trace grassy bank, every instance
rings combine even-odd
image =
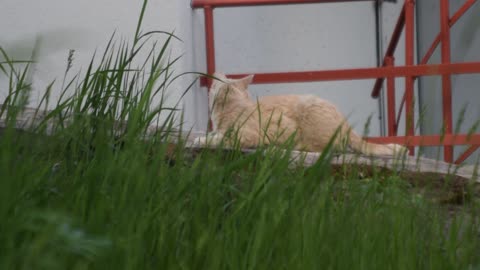
[[[440,206],[432,203],[418,194],[410,192],[407,183],[397,176],[384,173],[368,178],[354,172],[340,178],[333,173],[326,156],[310,169],[288,170],[288,160],[274,153],[266,156],[261,152],[247,156],[235,151],[227,153],[221,151],[205,152],[193,159],[181,148],[177,149],[174,161],[165,157],[167,145],[159,140],[146,143],[138,140],[125,141],[121,148],[114,148],[114,138],[103,135],[84,146],[85,138],[80,135],[44,137],[7,131],[0,140],[0,251],[0,269],[273,269],[478,269],[479,259],[478,221],[474,219],[475,207],[469,206],[451,216]]]

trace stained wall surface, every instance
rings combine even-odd
[[[454,129],[461,133],[468,133],[480,119],[480,74],[470,74],[468,75],[456,75],[452,77],[452,100]],[[451,62],[457,62],[480,61],[480,4],[478,0],[470,9],[451,29]],[[442,81],[440,75],[420,78],[420,97],[421,111],[423,111],[421,130],[422,134],[440,134],[443,125],[442,106]],[[440,1],[417,1],[418,9],[417,13],[418,25],[418,47],[419,55],[424,55],[440,30]],[[443,156],[443,151],[438,147],[424,148],[425,155],[432,157]],[[450,15],[454,14],[465,1],[450,1]],[[429,63],[441,63],[441,47],[439,46],[433,55]],[[459,156],[466,148],[466,146],[455,147],[455,157]],[[467,161],[471,163],[476,162],[479,157],[479,150]]]

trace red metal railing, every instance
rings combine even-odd
[[[469,8],[474,4],[477,0],[467,0],[461,8],[450,18],[449,13],[449,0],[441,0],[440,22],[441,30],[433,42],[426,54],[418,65],[414,65],[414,22],[415,0],[405,0],[384,58],[382,67],[353,69],[315,71],[268,73],[255,74],[253,83],[257,84],[266,83],[284,83],[341,80],[370,79],[377,79],[371,95],[374,99],[378,97],[385,79],[387,79],[387,103],[388,137],[367,138],[369,141],[381,143],[399,143],[408,146],[413,154],[414,146],[444,146],[444,161],[453,162],[453,145],[471,145],[454,163],[461,163],[480,147],[480,134],[453,134],[452,114],[451,79],[452,74],[480,73],[480,62],[450,63],[450,29]],[[430,75],[442,75],[443,114],[445,135],[414,135],[414,82],[417,77]],[[205,18],[207,73],[212,74],[215,70],[214,25],[213,9],[217,7],[300,4],[315,3],[350,2],[359,2],[354,0],[192,0],[192,8],[204,8]],[[395,111],[395,77],[405,77],[406,87],[398,115]],[[394,59],[394,54],[403,30],[405,34],[405,66],[395,66]],[[427,64],[434,51],[441,43],[441,64],[434,65]],[[403,108],[405,106],[405,114],[406,136],[397,136],[398,127]],[[201,86],[209,86],[209,81],[205,78],[201,78]],[[230,74],[231,77],[241,77],[245,74]]]
[[[205,6],[216,7],[230,7],[249,6],[272,5],[280,5],[297,4],[320,3],[324,3],[347,2],[372,1],[374,0],[193,0],[191,4],[192,8],[204,8]]]

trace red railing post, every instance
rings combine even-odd
[[[395,90],[395,77],[393,76],[388,76],[387,79],[387,106],[388,128],[388,136],[396,136],[397,134],[397,124],[395,115],[396,113]],[[394,57],[392,56],[386,56],[385,61],[386,67],[390,67],[394,66]]]
[[[440,10],[441,30],[441,52],[442,64],[450,64],[450,29],[449,20],[450,22],[449,13],[449,0],[441,0]],[[443,119],[444,131],[446,135],[452,134],[452,107],[451,84],[451,74],[442,75],[442,87],[443,109]],[[450,163],[453,162],[453,146],[444,146],[444,157],[445,161]]]
[[[449,27],[452,27],[473,5],[477,0],[467,0],[462,7],[458,9],[456,13],[449,20]],[[430,58],[433,54],[435,50],[440,43],[441,42],[442,32],[440,31],[435,38],[433,42],[427,52],[422,59],[420,63],[421,65],[426,64],[427,64]]]
[[[213,10],[213,6],[206,5],[204,6],[205,32],[206,50],[207,70],[207,74],[212,75],[215,71],[216,67],[215,66],[215,54],[214,27]],[[213,125],[211,119],[209,111],[208,130],[212,130]],[[211,84],[211,79],[207,79],[207,91],[209,91]]]
[[[207,74],[212,75],[215,71],[215,55],[214,32],[214,27],[213,10],[212,6],[206,5],[208,6],[204,6],[205,26],[206,51],[207,69]],[[207,87],[210,87],[211,80],[209,79],[207,82]]]
[[[415,4],[414,0],[405,0],[405,58],[405,66],[414,66],[414,14]],[[413,76],[407,76],[405,79],[406,88],[405,93],[406,99],[405,103],[406,123],[406,136],[414,136],[414,82]],[[414,155],[414,147],[409,147],[410,155]]]

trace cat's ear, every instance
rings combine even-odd
[[[246,90],[251,83],[252,83],[254,76],[255,75],[249,75],[245,77],[234,81],[234,85],[238,88],[244,90]]]
[[[212,89],[216,89],[220,87],[228,81],[227,77],[223,73],[219,72],[216,72],[212,74],[213,80],[212,78],[212,83],[210,87]]]
[[[213,75],[213,77],[214,77],[221,80],[226,80],[227,78],[224,73],[219,72],[215,72]]]

